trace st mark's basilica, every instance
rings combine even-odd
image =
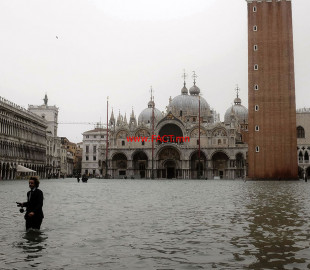
[[[245,177],[247,173],[246,159],[248,147],[245,141],[248,124],[248,109],[241,104],[241,100],[238,96],[239,87],[237,90],[237,95],[232,106],[225,113],[224,122],[220,122],[219,116],[201,95],[194,76],[194,85],[188,90],[185,83],[178,96],[171,98],[165,112],[161,112],[156,106],[152,96],[145,109],[136,117],[133,110],[128,121],[126,116],[119,114],[116,118],[112,112],[109,122],[109,144],[107,148],[103,138],[100,147],[92,145],[92,138],[105,137],[99,134],[105,134],[106,130],[99,127],[83,133],[83,150],[82,173],[90,175],[103,176],[107,175],[112,178],[146,178],[169,179],[232,179]],[[89,152],[93,149],[98,149],[98,160],[95,156],[96,161],[90,161],[94,154]],[[152,143],[152,134],[162,137],[167,136],[167,140],[156,140],[155,135]],[[147,138],[147,140],[131,140],[127,138]],[[95,165],[92,169],[90,163]],[[177,140],[174,138],[183,138]]]

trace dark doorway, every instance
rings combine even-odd
[[[145,178],[145,172],[146,168],[145,163],[141,163],[139,164],[140,178]]]
[[[141,178],[146,178],[146,172],[148,165],[148,158],[145,152],[141,151],[137,151],[133,156],[133,162],[134,174],[135,176],[139,176]]]
[[[167,167],[167,178],[170,179],[175,178],[175,168],[173,167]]]

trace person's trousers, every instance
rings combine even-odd
[[[40,229],[41,224],[43,219],[41,218],[37,218],[31,217],[33,218],[27,218],[26,221],[26,230],[31,229],[29,228],[36,229]]]

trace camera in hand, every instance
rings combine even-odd
[[[23,208],[22,203],[16,202],[17,206],[18,207],[22,207],[19,209],[20,213],[24,213],[24,209]]]

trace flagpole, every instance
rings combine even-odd
[[[107,97],[107,120],[106,124],[107,122],[106,131],[107,131],[106,138],[106,173],[105,178],[108,179],[108,131],[109,127],[108,122],[108,101],[109,97]]]
[[[198,146],[199,144],[198,155],[198,162],[199,160],[198,165],[198,177],[196,178],[200,179],[200,116],[201,118],[200,113],[200,94],[199,96],[199,120],[198,118],[199,124],[199,138],[198,140],[199,142]]]
[[[154,98],[152,94],[152,88],[151,90],[151,100],[153,101],[152,104],[152,137],[153,139],[154,131],[154,106],[155,108]],[[154,142],[152,138],[152,164],[151,179],[154,179]]]

